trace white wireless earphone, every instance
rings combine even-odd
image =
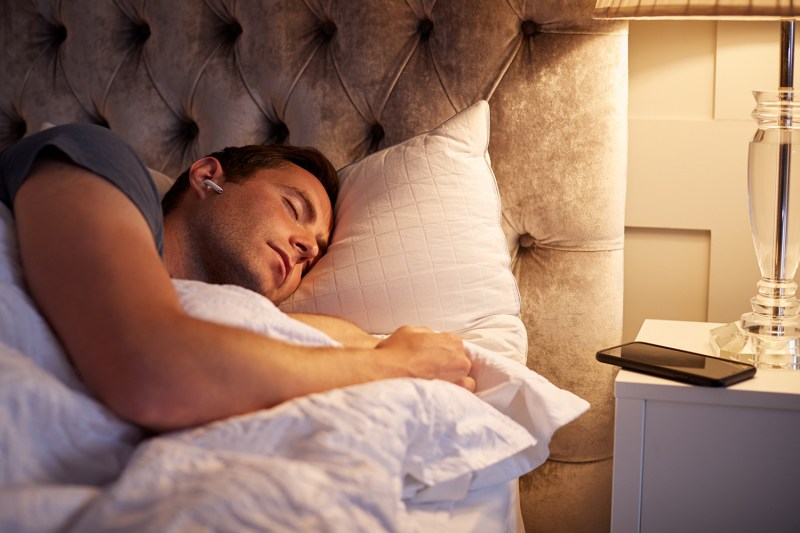
[[[214,191],[219,194],[223,193],[223,189],[218,185],[211,180],[209,179],[205,179],[203,183],[210,189]]]

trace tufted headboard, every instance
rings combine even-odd
[[[609,527],[613,411],[612,368],[595,363],[595,350],[619,341],[622,324],[622,252],[627,133],[627,26],[591,20],[592,0],[0,0],[0,73],[0,149],[49,122],[85,121],[107,125],[136,148],[149,166],[176,177],[192,160],[225,146],[267,141],[316,146],[340,166],[431,128],[477,100],[488,99],[491,112],[490,154],[501,193],[505,228],[522,299],[522,317],[529,332],[529,367],[591,402],[591,411],[557,433],[548,463],[520,481],[523,514],[528,531],[603,531]]]

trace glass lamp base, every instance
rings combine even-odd
[[[749,313],[744,315],[741,320],[712,329],[710,335],[712,349],[717,356],[752,364],[760,368],[775,368],[791,370],[800,370],[800,321],[796,316],[786,320],[778,320],[774,318],[770,324],[761,323],[765,317]]]

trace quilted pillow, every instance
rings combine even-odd
[[[280,307],[285,311],[328,314],[344,317],[372,334],[389,334],[401,325],[423,325],[439,331],[452,331],[475,344],[525,363],[527,340],[524,326],[519,318],[520,300],[517,284],[510,270],[510,259],[501,223],[500,198],[487,151],[489,140],[489,105],[481,100],[431,131],[371,155],[340,170],[341,188],[335,209],[335,229],[328,252],[303,280],[297,292]]]

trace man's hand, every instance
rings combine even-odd
[[[375,348],[380,354],[392,357],[395,364],[404,366],[410,376],[423,378],[444,380],[465,388],[471,391],[475,391],[475,380],[470,376],[471,362],[465,352],[462,340],[457,335],[450,333],[437,333],[427,328],[404,326],[395,331],[392,335],[379,343]]]
[[[450,333],[438,333],[428,328],[405,326],[398,329],[389,337],[381,341],[367,333],[357,326],[340,318],[324,315],[290,313],[289,316],[318,329],[338,341],[346,348],[377,348],[379,355],[388,355],[392,357],[389,364],[394,367],[403,366],[403,374],[428,379],[440,379],[454,383],[471,391],[475,390],[475,381],[469,376],[471,362],[465,354],[462,341],[457,335]]]

